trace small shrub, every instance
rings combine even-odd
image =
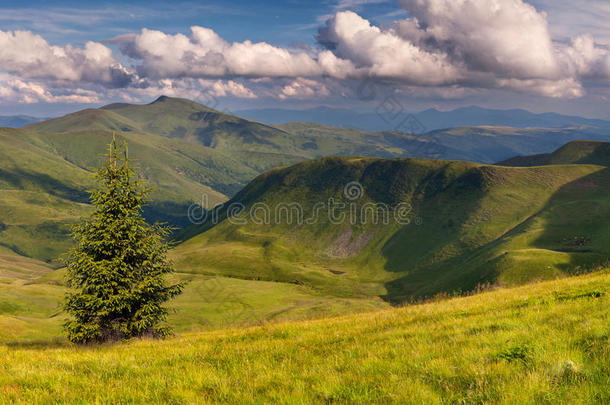
[[[501,351],[497,356],[498,359],[505,360],[510,363],[516,361],[520,362],[524,364],[528,363],[531,359],[531,350],[529,346],[523,345],[516,345]]]

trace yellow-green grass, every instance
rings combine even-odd
[[[529,403],[604,404],[610,402],[610,272],[602,271],[592,274],[401,308],[322,320],[269,324],[243,329],[229,329],[200,333],[184,333],[166,341],[144,340],[99,346],[79,347],[59,342],[52,344],[13,344],[0,346],[0,403],[11,403],[267,403],[497,403],[518,404]]]
[[[47,263],[42,262],[19,255],[6,248],[0,247],[0,284],[9,284],[17,281],[18,280],[32,280],[40,278],[53,270]]]
[[[187,283],[183,293],[169,304],[168,323],[178,332],[207,330],[230,326],[256,325],[262,322],[309,319],[386,308],[390,306],[378,297],[354,298],[341,298],[331,294],[320,292],[299,284],[251,280],[207,275],[178,273],[173,277]],[[62,330],[62,325],[68,317],[62,310],[62,301],[66,291],[64,269],[54,270],[44,264],[9,253],[0,254],[0,342],[10,344],[31,342],[48,343],[65,341]],[[16,260],[12,266],[9,262],[12,258]]]

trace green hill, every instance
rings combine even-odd
[[[517,166],[526,167],[559,164],[592,164],[610,167],[610,142],[588,141],[573,141],[561,147],[553,153],[528,156],[518,156],[498,163],[498,165],[509,166]]]
[[[462,291],[475,291],[483,285],[514,286],[538,280],[564,277],[597,269],[607,263],[610,236],[606,222],[610,212],[608,167],[592,165],[558,165],[526,168],[493,166],[463,162],[413,159],[391,159],[348,157],[328,157],[274,169],[262,174],[215,212],[221,221],[216,225],[209,223],[188,228],[180,235],[186,240],[169,252],[178,270],[176,278],[189,282],[184,294],[172,304],[177,311],[169,320],[179,331],[280,320],[292,320],[377,309],[423,297]],[[70,184],[65,176],[64,194],[57,196],[57,208],[45,216],[20,214],[20,218],[29,218],[33,223],[10,223],[12,216],[5,216],[6,228],[0,235],[7,249],[0,263],[0,322],[6,330],[0,341],[16,337],[21,340],[60,336],[63,271],[41,262],[17,256],[15,252],[47,261],[64,250],[69,242],[66,231],[54,231],[47,221],[74,221],[79,214]],[[346,206],[332,210],[335,215],[346,214],[342,221],[331,220],[326,209],[316,210],[318,203],[329,203],[330,197]],[[362,207],[388,207],[389,223],[373,222],[372,212]],[[303,222],[287,221],[292,201],[302,205]],[[226,218],[232,203],[241,203],[247,209],[239,217]],[[345,185],[355,181],[362,185],[362,195],[345,193]],[[89,174],[73,165],[75,185]],[[39,212],[41,206],[54,207],[33,199],[31,213]],[[15,210],[28,208],[19,198],[12,203]],[[33,182],[33,190],[41,196],[50,195]],[[279,221],[263,218],[266,211],[272,216],[280,211]],[[19,246],[31,246],[28,251],[18,251]],[[395,221],[397,214],[410,223]],[[62,158],[50,153],[49,160]],[[395,208],[412,208],[405,213]],[[269,210],[251,211],[255,207]]]
[[[242,214],[214,225],[209,223],[190,229],[181,236],[187,240],[174,250],[174,258],[181,271],[193,273],[302,284],[323,292],[345,297],[382,297],[391,302],[401,302],[412,298],[459,290],[471,290],[482,284],[514,285],[590,270],[606,263],[609,257],[610,235],[605,222],[610,215],[610,172],[606,167],[591,165],[564,165],[528,168],[516,168],[447,161],[330,157],[272,170],[258,177],[216,213],[219,218],[225,218],[230,207],[240,203],[246,208]],[[329,219],[327,210],[317,211],[316,206],[328,202],[330,198],[347,205],[342,210],[346,216],[340,223]],[[373,222],[369,204],[388,208],[389,223]],[[350,201],[344,194],[344,186],[357,181],[362,187],[362,198]],[[396,223],[396,207],[411,207],[408,224]],[[303,222],[288,221],[287,211],[296,207],[292,203],[300,204]],[[272,216],[264,219],[265,209]],[[353,208],[355,221],[349,214]]]
[[[0,402],[149,402],[154,403],[275,401],[289,397],[298,402],[507,402],[608,402],[608,270],[580,275],[607,267],[610,251],[610,172],[607,142],[573,142],[548,155],[514,158],[497,165],[446,160],[403,159],[416,154],[444,158],[490,161],[509,150],[521,154],[578,134],[574,129],[457,128],[416,136],[393,132],[371,133],[297,122],[274,127],[232,116],[187,100],[162,97],[148,105],[114,104],[39,123],[20,130],[0,128],[0,357]],[[184,293],[172,302],[168,322],[183,336],[167,342],[147,341],[76,351],[62,339],[64,273],[55,260],[70,247],[69,226],[90,211],[87,191],[93,184],[92,171],[114,131],[129,143],[130,156],[138,162],[145,180],[155,188],[146,217],[184,228],[177,235],[181,243],[169,252],[178,272],[173,277],[187,283]],[[334,319],[275,325],[269,323],[319,318],[383,309],[417,300],[498,288],[498,292]],[[209,221],[189,226],[187,211],[205,195]],[[204,330],[258,324],[245,332],[231,329],[200,334]],[[561,279],[510,289],[501,289],[548,279]],[[338,154],[374,155],[379,157],[319,156]]]
[[[279,165],[294,163],[306,159],[332,155],[354,155],[390,158],[397,157],[418,157],[451,160],[461,160],[491,163],[516,155],[527,155],[549,151],[575,139],[610,139],[596,128],[583,127],[557,128],[465,127],[442,129],[419,134],[411,134],[394,131],[373,132],[304,122],[296,122],[273,126],[239,117],[184,99],[162,96],[148,105],[118,103],[95,109],[90,109],[28,126],[28,130],[50,133],[62,133],[95,130],[110,131],[115,130],[125,133],[134,132],[181,140],[229,153],[247,166],[259,172]]]
[[[104,403],[393,403],[401,404],[474,403],[518,404],[527,403],[580,404],[607,404],[610,400],[610,333],[608,321],[610,273],[604,272],[489,292],[474,296],[407,306],[403,308],[315,321],[268,324],[246,329],[229,329],[203,333],[186,333],[166,341],[149,340],[87,348],[71,346],[63,341],[1,344],[0,402],[21,404],[69,402]]]
[[[386,156],[402,155],[405,151],[388,143],[377,145],[374,140],[360,138],[350,141],[347,134],[330,141],[318,136],[305,136],[226,114],[185,99],[161,97],[152,103],[144,105],[114,104],[97,109],[89,109],[31,125],[21,130],[0,129],[0,189],[4,191],[0,203],[0,244],[22,255],[47,261],[55,260],[69,245],[69,225],[87,212],[87,190],[92,186],[91,169],[99,166],[101,155],[115,130],[120,138],[128,141],[131,155],[140,165],[145,178],[155,189],[152,205],[147,208],[146,215],[150,220],[166,221],[179,228],[189,224],[187,214],[189,205],[206,197],[208,208],[228,199],[264,170],[325,154],[352,153]]]
[[[119,103],[106,106],[99,109],[86,110],[55,119],[32,125],[27,128],[39,132],[62,133],[86,130],[116,130],[122,133],[134,132],[152,134],[171,139],[179,139],[192,144],[198,144],[215,150],[229,152],[232,156],[237,157],[247,166],[259,171],[265,170],[278,165],[292,163],[309,158],[342,153],[387,156],[406,156],[403,148],[397,147],[390,142],[385,142],[379,134],[373,133],[368,135],[373,138],[365,140],[357,136],[321,137],[288,128],[276,127],[245,119],[210,108],[189,100],[162,96],[152,103],[141,105]]]
[[[0,244],[26,256],[44,260],[52,260],[65,251],[69,245],[69,225],[88,212],[88,191],[93,185],[92,168],[98,166],[104,150],[112,135],[111,131],[92,131],[61,133],[38,133],[27,130],[0,129]],[[258,173],[234,159],[210,148],[148,134],[129,133],[120,136],[129,142],[130,156],[136,160],[149,184],[156,188],[152,195],[153,203],[147,208],[146,215],[150,220],[166,221],[179,227],[188,224],[187,211],[193,201],[201,201],[202,195],[206,195],[211,206],[226,200],[228,195],[234,193]]]
[[[327,142],[319,137],[304,136],[220,112],[188,100],[161,97],[148,105],[114,104],[98,109],[89,109],[32,125],[20,130],[0,129],[0,189],[4,191],[0,203],[0,244],[26,256],[47,261],[55,260],[69,245],[69,226],[88,211],[86,190],[92,186],[91,169],[99,165],[101,156],[114,131],[128,142],[131,156],[138,161],[146,180],[155,188],[152,205],[147,208],[146,215],[150,220],[166,221],[179,228],[189,224],[187,214],[189,205],[206,197],[208,208],[228,199],[265,169],[304,160],[310,157],[341,152],[391,156],[399,155],[405,152],[389,144],[377,145],[372,140],[356,139],[350,142],[347,136]]]

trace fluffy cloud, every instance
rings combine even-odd
[[[177,79],[161,79],[153,82],[149,82],[147,86],[135,88],[131,88],[126,91],[123,89],[115,89],[111,90],[112,99],[121,99],[127,102],[139,102],[148,100],[157,97],[161,94],[172,97],[182,97],[200,101],[212,108],[216,108],[220,102],[218,98],[230,96],[238,98],[252,99],[257,97],[253,90],[240,82],[232,80],[217,80],[182,78]]]
[[[583,36],[573,39],[569,46],[553,42],[545,13],[537,11],[534,7],[520,0],[401,0],[400,4],[409,12],[411,18],[396,22],[392,29],[404,39],[429,52],[440,52],[446,55],[453,65],[461,69],[462,84],[471,87],[511,89],[520,92],[528,92],[554,98],[581,98],[585,93],[581,83],[582,79],[604,80],[610,77],[610,54],[607,49],[596,46],[592,36]]]
[[[318,64],[305,52],[294,52],[262,42],[254,43],[249,41],[229,43],[222,39],[211,29],[193,26],[190,37],[182,34],[169,35],[159,31],[144,29],[138,34],[120,36],[108,42],[116,43],[124,54],[139,62],[138,71],[141,75],[154,78],[169,77],[224,77],[232,75],[255,77],[288,77],[318,75],[322,73]]]
[[[500,79],[496,82],[499,88],[505,88],[521,92],[535,93],[544,96],[552,98],[578,98],[584,96],[585,92],[581,84],[573,78],[569,78],[565,79],[557,80],[533,79]]]
[[[124,87],[131,82],[131,74],[115,60],[111,50],[102,44],[90,41],[86,43],[84,48],[76,48],[69,45],[63,47],[51,46],[40,36],[27,31],[20,31],[8,32],[0,31],[0,71],[12,73],[27,79],[47,79],[71,82],[86,82],[102,84],[112,87]]]
[[[27,31],[0,32],[0,71],[11,76],[0,76],[0,99],[17,99],[23,102],[63,100],[67,102],[83,102],[110,95],[133,99],[164,94],[195,98],[218,97],[254,98],[262,96],[284,99],[324,97],[351,93],[355,84],[365,79],[393,86],[399,94],[407,94],[417,88],[423,93],[458,97],[462,94],[490,89],[532,93],[552,98],[578,98],[610,78],[610,53],[607,46],[599,45],[591,35],[580,35],[568,41],[553,41],[546,14],[521,0],[399,0],[409,18],[398,20],[388,27],[377,26],[352,11],[345,11],[370,0],[347,0],[318,28],[318,48],[291,49],[262,42],[228,42],[209,28],[193,26],[188,35],[167,33],[147,29],[114,38],[105,44],[89,41],[82,47],[49,45],[43,37]],[[120,53],[114,54],[108,44],[116,45]]]
[[[68,103],[87,104],[101,102],[96,92],[79,88],[71,89],[70,94],[54,94],[46,87],[40,83],[26,81],[7,75],[0,75],[0,101],[5,101],[29,104],[42,102],[51,103],[61,102],[62,103]]]
[[[376,26],[351,11],[338,12],[319,30],[318,40],[337,60],[350,65],[340,70],[348,77],[367,77],[395,81],[402,85],[437,86],[445,88],[494,88],[533,93],[553,98],[578,98],[585,94],[581,79],[602,80],[610,77],[610,54],[607,49],[596,45],[592,36],[583,36],[573,39],[571,45],[561,45],[552,41],[545,14],[521,0],[401,0],[400,4],[408,11],[410,17],[396,22],[387,30]]]
[[[518,79],[532,79],[558,77],[559,70],[545,15],[538,12],[534,7],[519,0],[401,0],[401,4],[414,18],[397,23],[397,31],[404,37],[425,49],[432,49],[445,53],[471,71],[492,73],[502,77]]]
[[[301,99],[327,97],[330,93],[328,87],[323,83],[314,80],[302,78],[298,78],[282,87],[279,93],[278,98],[283,99],[292,98]]]
[[[583,35],[573,39],[570,46],[563,49],[562,57],[568,71],[571,75],[581,77],[587,79],[610,79],[610,53],[607,49],[596,46],[593,37],[589,35]]]
[[[382,30],[353,12],[346,11],[338,13],[327,22],[325,27],[319,30],[318,41],[331,50],[337,57],[350,62],[356,66],[356,70],[369,76],[382,78],[402,80],[426,85],[444,83],[458,79],[459,71],[449,63],[447,55],[439,52],[429,52],[398,36],[394,30]]]
[[[217,80],[215,81],[208,81],[200,79],[199,84],[204,88],[209,89],[212,96],[219,97],[233,96],[239,98],[243,98],[252,99],[257,97],[252,91],[241,83],[236,82],[232,80],[226,81]]]

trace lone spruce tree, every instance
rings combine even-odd
[[[172,332],[164,323],[168,311],[163,304],[182,291],[182,284],[166,285],[165,275],[174,272],[166,257],[168,245],[165,241],[171,229],[161,224],[147,225],[142,216],[141,211],[151,190],[143,186],[134,167],[128,159],[126,142],[119,145],[114,136],[106,155],[107,161],[96,173],[98,188],[92,192],[91,197],[95,210],[90,217],[74,227],[73,234],[76,244],[66,256],[68,286],[73,290],[66,295],[65,308],[74,318],[65,324],[68,340],[77,343],[100,342],[143,336],[164,337]]]

